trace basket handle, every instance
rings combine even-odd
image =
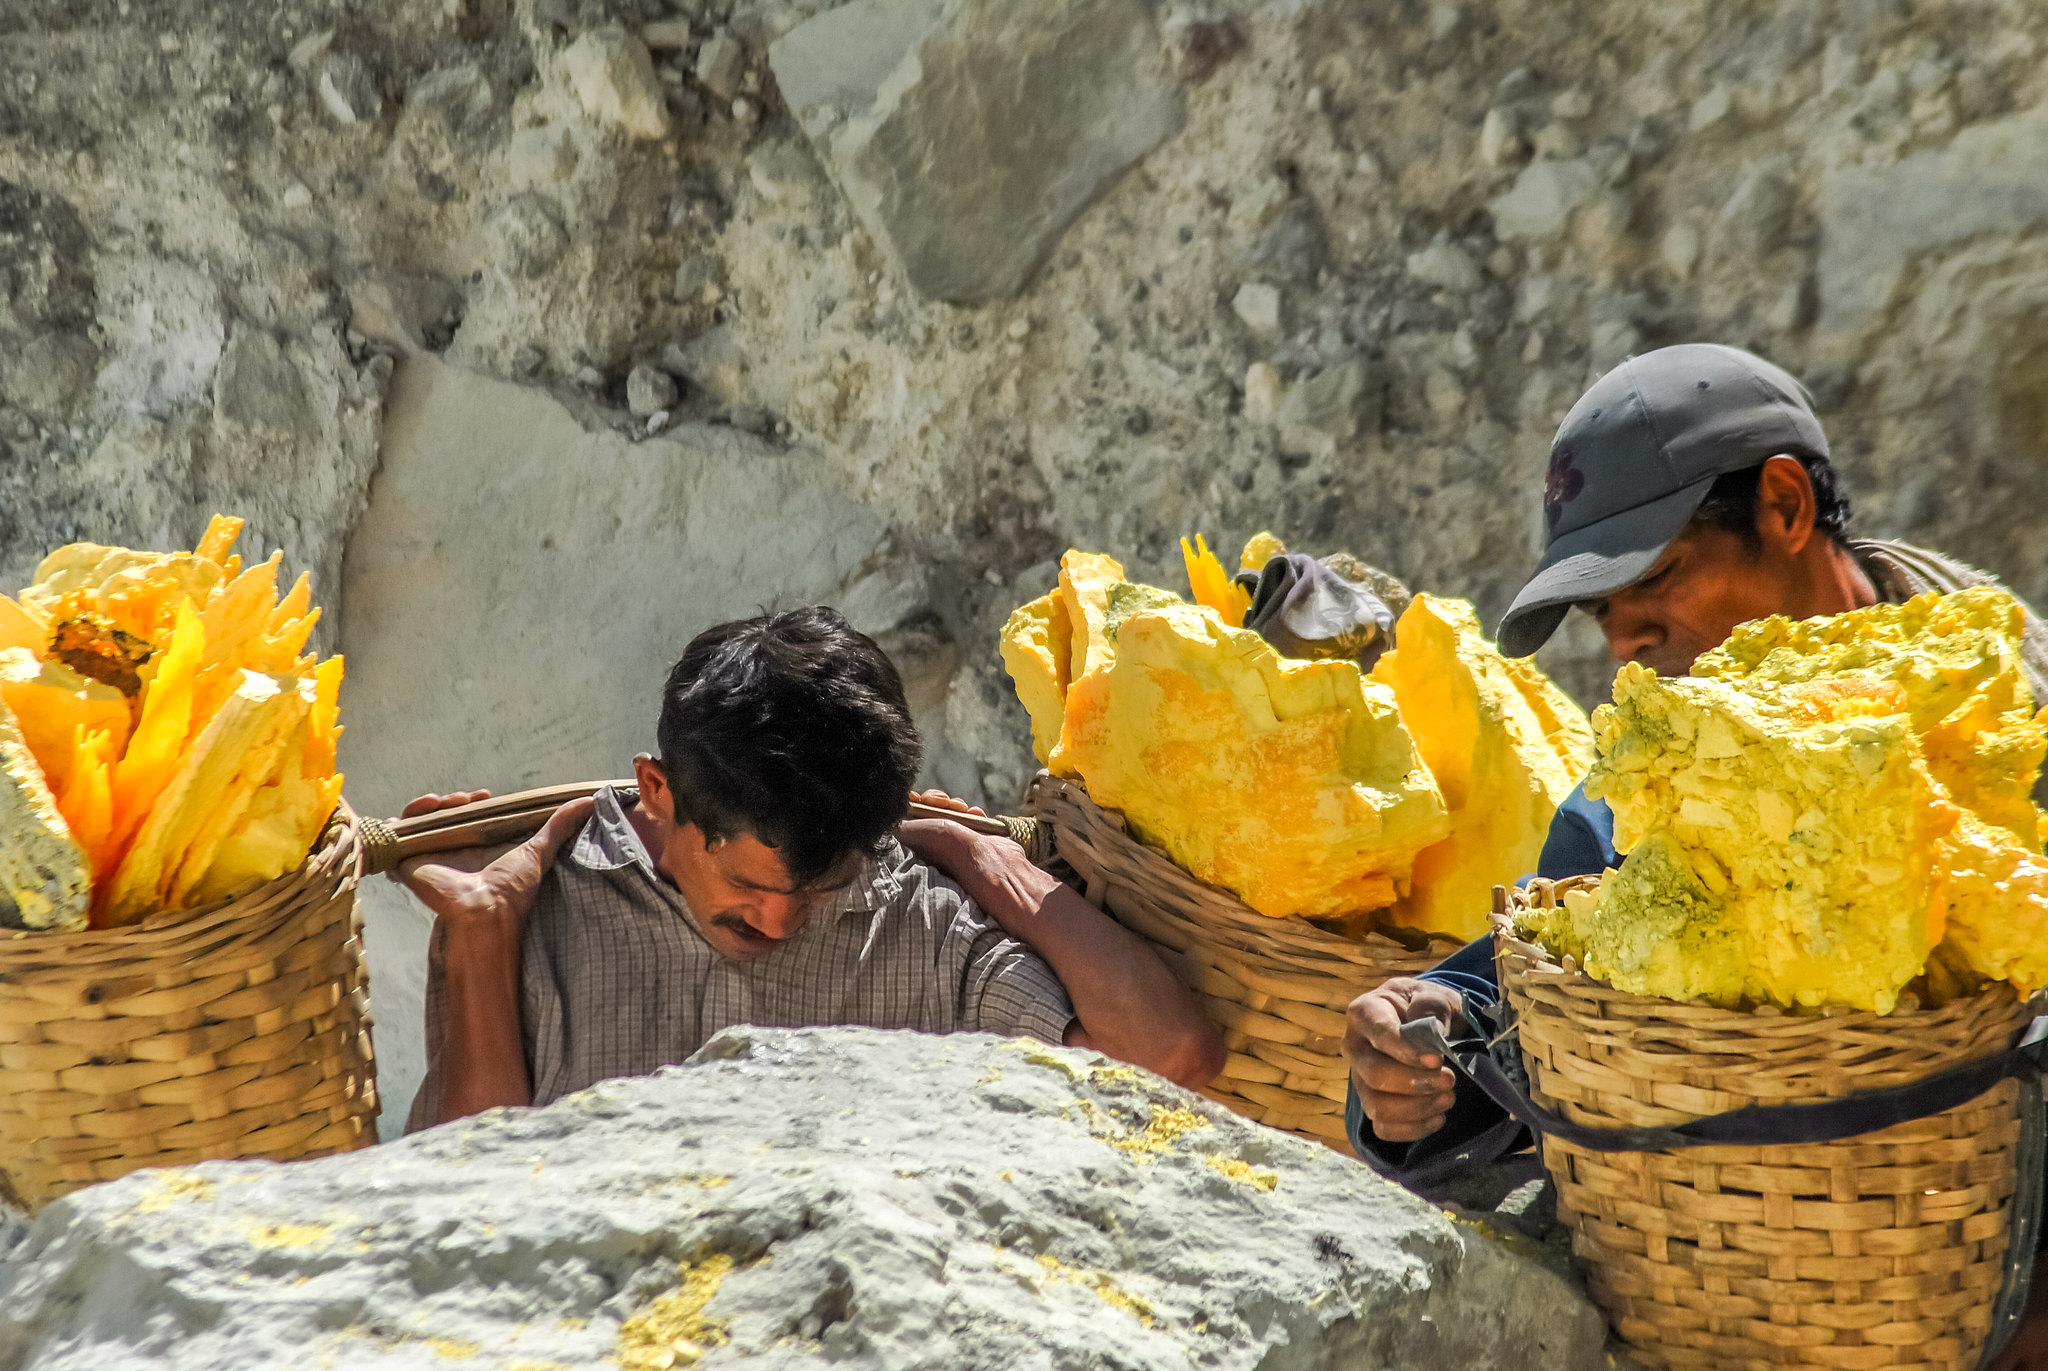
[[[636,782],[629,780],[586,782],[526,790],[407,818],[359,818],[365,876],[389,871],[410,858],[436,853],[521,842],[539,830],[560,805],[594,795],[601,787],[634,790]],[[1008,838],[1025,848],[1035,861],[1043,861],[1051,852],[1051,822],[1046,819],[971,815],[910,801],[906,818],[945,818],[983,834]]]

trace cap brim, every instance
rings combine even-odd
[[[1670,494],[1556,538],[1547,547],[1537,569],[1504,616],[1497,633],[1500,652],[1510,657],[1525,657],[1537,651],[1557,629],[1573,604],[1605,597],[1635,582],[1647,573],[1671,542],[1682,532],[1716,478],[1711,476]]]

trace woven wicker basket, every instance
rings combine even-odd
[[[360,923],[354,898],[361,850],[355,816],[345,806],[301,869],[237,898],[198,912],[161,915],[130,928],[74,933],[0,934],[0,1198],[31,1210],[82,1186],[144,1168],[226,1158],[298,1158],[349,1150],[373,1142],[377,1106]]]
[[[1075,869],[1093,903],[1151,942],[1199,997],[1224,1032],[1228,1054],[1223,1072],[1203,1093],[1250,1119],[1349,1151],[1344,1122],[1347,1071],[1341,1054],[1346,1008],[1352,999],[1389,978],[1426,971],[1459,944],[1446,938],[1411,948],[1377,932],[1353,941],[1297,917],[1274,918],[1260,914],[1229,892],[1205,883],[1129,833],[1120,814],[1095,805],[1080,784],[1042,773],[1033,783],[1026,802],[1029,814],[1051,821],[1058,855]]]
[[[2001,1290],[2014,1206],[2020,1085],[2010,1078],[1960,1107],[1855,1138],[1831,1143],[1600,1154],[1547,1136],[1543,1154],[1591,1290],[1623,1339],[1650,1365],[1689,1368],[1911,1368],[1962,1371],[1977,1365]],[[1536,1101],[1577,1123],[1605,1127],[1669,1126],[1755,1104],[1798,1103],[1897,1085],[2007,1050],[2028,1015],[2006,985],[1935,1009],[1902,1008],[1892,1014],[1741,1012],[1629,994],[1601,984],[1511,933],[1515,908],[1555,906],[1558,893],[1592,877],[1509,894],[1509,914],[1496,916],[1496,951]]]

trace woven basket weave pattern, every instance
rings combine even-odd
[[[1228,1056],[1222,1074],[1203,1092],[1245,1117],[1349,1151],[1344,1124],[1347,1073],[1341,1053],[1346,1008],[1352,999],[1391,977],[1416,974],[1435,965],[1452,946],[1446,943],[1414,951],[1377,933],[1355,942],[1296,917],[1274,918],[1260,914],[1226,891],[1206,884],[1128,833],[1120,815],[1096,806],[1078,783],[1041,774],[1026,801],[1030,813],[1051,820],[1058,852],[1086,884],[1088,898],[1155,946],[1224,1031]]]
[[[353,817],[346,811],[300,870],[211,910],[162,916],[130,928],[66,934],[0,935],[0,1197],[34,1208],[75,1189],[146,1167],[224,1158],[294,1158],[349,1150],[372,1142],[377,1105],[360,925],[355,899],[360,847]]]
[[[1827,1368],[1968,1371],[1980,1357],[2004,1273],[2019,1132],[2018,1087],[2010,1079],[1955,1109],[1845,1141],[1764,1147],[1704,1147],[1657,1153],[1597,1153],[1547,1137],[1543,1153],[1591,1290],[1625,1340],[1651,1365],[1688,1368]],[[1535,1099],[1579,1123],[1608,1127],[1671,1125],[1753,1104],[1795,1103],[1903,1083],[2006,1050],[2026,1018],[2025,1007],[2007,986],[1934,1009],[1906,1008],[1892,1014],[1739,1012],[1627,994],[1596,982],[1511,934],[1504,918],[1496,924],[1501,976],[1515,1012]],[[1513,902],[1554,903],[1554,890],[1541,883]]]

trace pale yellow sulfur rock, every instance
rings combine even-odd
[[[1031,720],[1033,749],[1040,763],[1048,761],[1060,738],[1070,674],[1072,632],[1062,596],[1057,589],[1012,611],[1000,634],[1000,655]]]
[[[1737,681],[1662,678],[1634,663],[1617,675],[1613,702],[1593,718],[1600,756],[1587,780],[1587,794],[1613,806],[1616,848],[1628,854],[1620,871],[1607,877],[1584,941],[1589,970],[1598,965],[1618,988],[1676,999],[1846,1005],[1887,1012],[1940,935],[1940,884],[1935,875],[1935,849],[1958,815],[1928,774],[1898,685],[1863,673],[1778,686],[1766,698],[1747,693]],[[1739,957],[1720,942],[1722,930],[1738,941]],[[1706,911],[1704,900],[1719,902],[1719,921]]]
[[[2048,984],[2048,857],[2021,844],[2010,832],[1966,813],[1941,846],[1939,863],[1945,882],[1947,944],[1957,950],[1971,969],[1990,979],[2011,981],[2023,994]]]
[[[12,713],[0,701],[0,928],[69,931],[85,928],[91,893],[89,860],[71,834]]]
[[[224,838],[239,826],[259,788],[275,777],[282,755],[304,724],[313,699],[297,680],[243,669],[235,689],[198,736],[192,740],[117,869],[106,902],[106,923],[117,926],[136,921],[158,908],[180,908],[204,876]]]
[[[1122,810],[1135,828],[1199,878],[1235,891],[1253,908],[1270,915],[1340,915],[1385,907],[1399,895],[1417,852],[1447,836],[1444,803],[1386,687],[1365,681],[1354,662],[1283,659],[1254,632],[1227,627],[1213,613],[1194,606],[1171,605],[1132,613],[1117,628],[1113,653],[1069,686],[1061,759],[1099,804]]]
[[[1741,682],[1752,694],[1767,695],[1780,686],[1859,672],[1897,683],[1930,769],[1954,802],[2039,849],[2042,833],[2031,790],[2048,746],[2048,715],[2037,717],[2018,651],[2024,608],[2006,591],[1984,586],[1947,595],[1925,594],[1899,605],[1881,604],[1847,614],[1794,621],[1780,616],[1741,625],[1722,648],[1704,655],[1692,669],[1693,676]]]
[[[1510,663],[1489,644],[1469,603],[1418,594],[1395,626],[1396,648],[1381,656],[1370,679],[1389,688],[1449,811],[1450,834],[1415,857],[1410,893],[1394,907],[1393,918],[1406,926],[1471,939],[1487,931],[1493,886],[1510,884],[1535,868],[1554,813],[1592,762],[1592,731],[1585,718],[1546,678],[1525,663]]]

